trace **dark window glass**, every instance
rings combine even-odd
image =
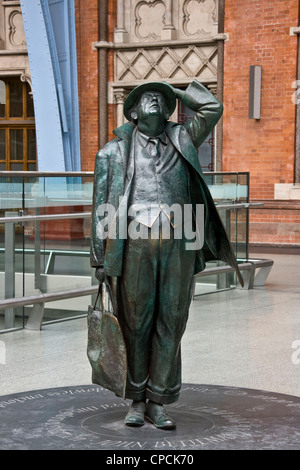
[[[28,166],[28,171],[36,171],[36,163],[29,163]]]
[[[28,129],[27,132],[27,147],[28,145],[27,152],[27,159],[30,160],[36,160],[36,139],[35,130],[33,129]]]
[[[10,132],[10,160],[23,160],[23,130],[21,129],[11,129]]]
[[[11,163],[11,171],[22,171],[24,170],[23,163]]]
[[[23,85],[21,81],[20,80],[10,81],[10,117],[22,117],[23,115]]]
[[[31,92],[30,94],[30,90],[28,84],[27,86],[27,94],[26,92],[27,100],[27,117],[34,117],[34,113],[33,96]]]
[[[5,129],[0,129],[0,160],[6,160],[6,146],[5,133]]]

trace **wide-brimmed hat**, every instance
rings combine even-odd
[[[164,95],[166,102],[167,107],[171,116],[172,112],[173,113],[176,107],[176,96],[173,90],[172,86],[165,82],[149,82],[138,86],[132,90],[126,99],[124,105],[124,115],[129,122],[131,119],[130,112],[132,108],[136,103],[143,93],[147,91],[159,91]]]

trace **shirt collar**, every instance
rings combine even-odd
[[[146,147],[149,141],[150,140],[154,138],[152,137],[150,137],[137,130],[137,134],[139,138],[139,140],[141,144],[144,148]],[[155,138],[160,140],[163,144],[167,145],[167,137],[165,132],[164,131],[159,135],[155,137]]]

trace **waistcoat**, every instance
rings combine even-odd
[[[136,221],[151,227],[162,211],[169,219],[171,224],[176,223],[172,214],[170,215],[169,209],[176,203],[176,210],[180,206],[183,210],[184,204],[190,204],[189,185],[189,174],[184,160],[168,138],[165,133],[161,134],[158,138],[154,139],[137,132],[135,136],[130,154],[130,158],[134,159],[134,173],[131,194],[129,200],[129,207],[133,208],[129,211]]]

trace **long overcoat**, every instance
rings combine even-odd
[[[125,222],[128,208],[128,203],[134,171],[134,167],[129,162],[129,157],[132,135],[135,127],[133,123],[128,122],[114,131],[116,138],[106,144],[97,154],[95,164],[92,221],[91,250],[91,267],[104,267],[104,271],[107,276],[117,277],[122,275],[123,252],[126,239],[120,220]],[[213,260],[221,260],[235,268],[240,284],[243,285],[243,280],[239,270],[233,250],[209,190],[204,180],[196,149],[200,146],[216,124],[222,114],[223,108],[217,99],[202,85],[195,80],[188,88],[181,99],[188,106],[195,111],[195,115],[186,126],[169,121],[166,124],[165,131],[174,146],[185,161],[189,169],[191,202],[195,213],[197,204],[204,204],[204,246],[197,250],[194,272],[196,274],[204,269],[206,261]],[[99,207],[103,208],[107,204],[115,208],[116,212],[111,226],[114,230],[104,236],[99,229],[99,222],[103,212],[99,211]]]

